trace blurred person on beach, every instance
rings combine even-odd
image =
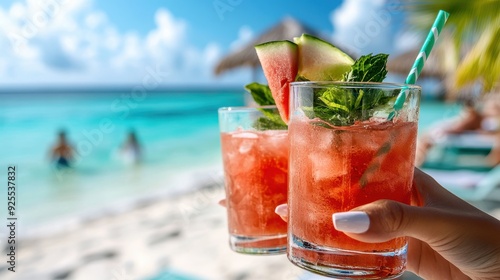
[[[58,133],[58,138],[56,143],[51,149],[50,153],[52,162],[54,162],[56,168],[60,169],[71,168],[71,162],[73,158],[73,152],[74,150],[69,143],[67,139],[66,132],[65,130],[60,130]]]
[[[142,159],[142,150],[139,143],[136,132],[134,130],[130,130],[128,134],[125,142],[120,149],[119,153],[122,160],[126,163],[132,164],[136,164],[136,165],[140,163]]]
[[[443,121],[437,124],[426,133],[418,140],[415,165],[420,166],[424,163],[429,150],[438,143],[445,141],[447,136],[453,135],[457,135],[468,133],[477,133],[493,137],[493,145],[491,151],[485,160],[491,166],[497,166],[500,162],[500,99],[492,95],[484,99],[482,107],[476,106],[472,100],[468,100],[464,102],[464,107],[460,116],[453,119]]]
[[[495,166],[500,164],[500,96],[499,91],[495,93],[490,93],[487,97],[483,107],[483,114],[485,117],[482,122],[482,128],[494,137],[494,144],[491,151],[487,157],[487,161],[490,165]]]
[[[357,240],[370,243],[385,242],[397,237],[409,236],[407,269],[425,279],[500,279],[500,221],[454,195],[444,188],[431,177],[415,167],[413,187],[412,206],[389,200],[380,200],[353,209],[348,212],[336,213],[332,216],[334,227],[338,230]],[[287,204],[277,206],[276,213],[286,221],[288,216]]]

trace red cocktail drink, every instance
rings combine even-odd
[[[287,130],[257,130],[249,128],[240,127],[233,131],[227,132],[221,131],[222,154],[224,166],[226,194],[226,203],[228,214],[228,223],[230,238],[230,245],[233,250],[244,253],[266,254],[281,253],[286,250],[286,241],[287,225],[274,211],[277,206],[287,202],[288,164],[289,147]]]
[[[304,85],[294,90],[295,107],[289,126],[290,148],[289,217],[289,257],[292,262],[304,268],[330,276],[350,278],[376,279],[397,277],[405,271],[407,241],[404,237],[394,239],[384,243],[365,243],[354,240],[343,233],[335,230],[332,221],[332,213],[345,212],[362,205],[381,199],[388,199],[410,204],[417,131],[418,103],[418,93],[414,93],[417,100],[406,106],[415,105],[414,110],[407,109],[390,121],[387,117],[386,108],[381,107],[382,112],[351,113],[336,123],[319,118],[322,111],[314,112],[307,100],[312,100],[311,96],[304,96],[314,92]],[[387,94],[388,101],[397,92],[390,85]],[[376,87],[377,94],[386,94],[385,89]],[[372,89],[368,86],[362,94],[368,93]],[[353,120],[352,116],[360,116]],[[344,90],[340,84],[339,89]]]

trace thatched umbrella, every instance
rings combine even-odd
[[[221,59],[214,69],[215,74],[219,75],[231,69],[242,67],[249,67],[254,69],[254,77],[255,79],[256,71],[260,65],[254,46],[261,43],[278,40],[291,40],[295,37],[297,37],[304,33],[315,35],[318,33],[293,18],[287,17],[276,25],[265,32],[244,46],[230,53]]]
[[[446,91],[447,98],[452,99],[458,94],[457,90],[454,86],[455,71],[459,61],[460,56],[457,52],[451,34],[444,32],[438,42],[425,62],[425,66],[420,74],[419,79],[424,78],[435,78],[440,80]],[[408,75],[413,64],[419,53],[420,48],[415,48],[389,59],[387,66],[388,71],[393,74]]]
[[[387,64],[387,69],[390,73],[402,75],[406,76],[409,72],[415,60],[419,53],[420,49],[412,49],[393,58],[390,58]],[[420,74],[419,78],[433,77],[436,78],[443,78],[446,74],[445,70],[439,62],[439,60],[437,57],[436,52],[432,52],[426,62],[425,66]]]
[[[455,72],[459,56],[457,55],[455,46],[450,35],[448,34],[442,34],[437,45],[436,45],[427,59],[424,67],[419,77],[419,78],[432,77],[440,79],[444,79]],[[392,58],[390,58],[387,64],[387,68],[390,73],[405,75],[405,76],[409,73],[412,66],[419,53],[420,48],[415,48]]]

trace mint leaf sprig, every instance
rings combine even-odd
[[[386,96],[383,90],[371,89],[349,89],[334,87],[330,87],[325,89],[320,89],[315,92],[314,103],[314,114],[315,116],[336,126],[341,126],[352,125],[355,120],[359,120],[363,118],[369,110],[386,106],[393,97],[391,96]],[[350,71],[343,75],[343,82],[382,82],[385,78],[387,74],[386,66],[388,54],[379,54],[375,55],[369,54],[359,58],[351,67]]]
[[[343,75],[343,81],[348,82],[382,82],[385,78],[387,74],[386,66],[389,54],[380,54],[374,55],[370,54],[362,56],[351,66],[351,70]]]
[[[264,109],[260,109],[264,116],[257,119],[253,125],[254,128],[258,130],[283,130],[287,129],[287,126],[281,118],[277,110],[273,111],[268,109]],[[246,85],[245,89],[249,92],[256,103],[261,106],[276,105],[269,86],[261,84],[255,82]]]
[[[276,105],[270,89],[269,86],[265,85],[254,82],[253,83],[247,84],[245,88],[251,95],[255,102],[261,106],[274,105]]]
[[[254,128],[258,130],[286,130],[288,127],[281,118],[281,117],[277,111],[277,109],[261,109],[263,108],[259,109],[263,114],[264,116],[257,119],[253,125]]]

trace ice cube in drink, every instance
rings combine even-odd
[[[292,214],[289,218],[291,236],[289,254],[303,262],[310,263],[318,266],[346,268],[369,267],[377,269],[375,277],[384,277],[396,274],[404,268],[406,261],[405,254],[397,254],[406,250],[406,238],[399,238],[383,243],[365,243],[357,241],[338,231],[333,227],[331,215],[336,212],[348,211],[355,207],[381,199],[389,199],[409,204],[410,197],[417,126],[415,122],[384,123],[372,122],[356,126],[332,127],[319,126],[307,118],[297,118],[292,121],[289,127],[291,145],[290,149],[290,177],[289,206]],[[294,137],[303,138],[305,134],[310,137],[310,141],[297,141]],[[403,135],[404,141],[396,141],[398,135]],[[348,253],[354,251],[367,253],[361,255]],[[325,148],[325,138],[332,144]],[[294,245],[303,244],[308,250]],[[335,248],[333,253],[327,252],[329,248]]]
[[[244,253],[257,253],[267,254],[284,252],[286,248],[286,241],[287,225],[274,211],[277,205],[286,203],[287,199],[288,167],[288,152],[289,148],[287,130],[251,131],[241,130],[232,132],[221,132],[222,153],[225,173],[226,191],[226,204],[228,211],[228,222],[230,237],[230,244],[233,250]]]

